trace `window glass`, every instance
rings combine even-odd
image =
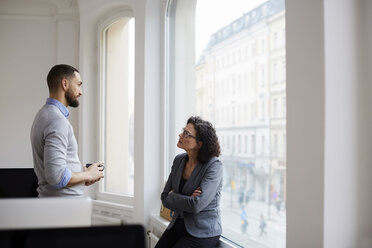
[[[126,17],[115,21],[103,30],[101,43],[102,41],[101,78],[101,117],[101,137],[100,148],[102,160],[105,162],[105,175],[101,192],[122,195],[133,195],[134,179],[134,162],[133,158],[134,148],[134,65],[134,18]]]
[[[224,167],[224,182],[221,200],[221,210],[223,230],[223,237],[244,247],[286,247],[286,138],[285,25],[285,0],[178,0],[169,2],[167,36],[167,103],[166,115],[168,148],[166,153],[168,157],[167,169],[168,173],[175,154],[182,152],[175,147],[178,132],[172,131],[180,128],[191,114],[199,115],[213,123],[219,136],[222,152],[220,157]],[[195,76],[186,80],[190,72]]]

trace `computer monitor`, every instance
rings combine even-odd
[[[91,226],[92,202],[90,198],[79,197],[75,198],[59,197],[60,198],[52,197],[45,198],[16,198],[0,199],[0,229],[20,229],[43,228],[77,227]]]
[[[0,230],[0,247],[4,248],[19,247],[29,248],[33,247],[44,248],[55,248],[60,247],[79,248],[83,247],[96,248],[102,248],[106,247],[115,248],[145,248],[145,231],[142,225],[125,225],[121,226],[95,226],[91,227],[69,228],[36,229],[26,230]]]
[[[0,198],[36,197],[38,196],[37,188],[38,184],[38,181],[33,168],[0,168]]]

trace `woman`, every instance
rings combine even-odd
[[[179,136],[178,147],[185,150],[187,153],[180,154],[175,157],[169,177],[161,195],[161,199],[164,206],[174,211],[171,222],[163,234],[155,247],[156,248],[172,247],[176,248],[185,247],[216,247],[222,231],[219,205],[222,183],[222,164],[217,158],[220,154],[220,148],[216,132],[212,125],[208,122],[203,120],[199,117],[190,117],[185,128]]]

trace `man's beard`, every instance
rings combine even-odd
[[[79,102],[77,97],[74,97],[73,92],[69,90],[68,90],[65,95],[68,105],[69,106],[73,107],[75,108],[79,106]]]

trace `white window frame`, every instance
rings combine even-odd
[[[169,0],[167,5],[168,9],[166,12],[166,43],[165,54],[166,58],[165,89],[165,119],[165,163],[166,167],[165,172],[165,179],[170,172],[170,167],[175,155],[181,152],[176,146],[179,131],[186,123],[187,117],[193,115],[195,100],[195,93],[191,91],[185,90],[185,88],[195,88],[194,72],[195,70],[195,45],[193,42],[185,43],[185,40],[193,39],[195,35],[195,23],[189,19],[190,13],[195,15],[196,4],[197,0],[179,1],[173,0]],[[175,109],[175,103],[177,100],[177,105],[182,107]],[[178,9],[175,15],[175,9]],[[167,31],[172,30],[172,32]],[[176,58],[178,59],[176,63]]]
[[[109,26],[122,18],[134,18],[133,11],[129,8],[123,8],[109,13],[103,18],[98,27],[98,38],[97,38],[99,46],[99,100],[99,160],[102,161],[104,157],[105,141],[104,135],[105,131],[105,112],[104,108],[105,104],[105,70],[105,53],[105,40],[104,35],[106,30]],[[104,179],[102,179],[99,184],[97,192],[97,199],[104,201],[111,202],[133,206],[134,204],[134,196],[126,195],[104,192]],[[134,176],[134,180],[137,178]]]

